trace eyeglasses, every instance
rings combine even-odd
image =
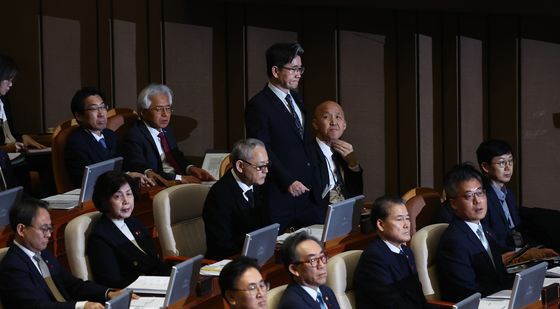
[[[85,108],[85,111],[92,112],[107,111],[107,105],[103,103],[102,104],[96,105],[92,105],[87,108]]]
[[[305,70],[305,67],[301,66],[303,67],[284,67],[286,66],[282,67],[282,69],[288,70],[292,73],[296,73],[296,72],[300,74],[303,74]]]
[[[309,258],[309,259],[305,261],[300,261],[292,264],[298,265],[301,264],[308,264],[312,267],[316,267],[317,266],[319,261],[324,265],[326,264],[328,260],[328,256],[326,253],[322,253],[321,255],[315,257]]]
[[[48,234],[52,234],[54,230],[54,226],[52,225],[44,225],[40,227],[36,227],[31,225],[27,227],[30,227],[36,229],[42,232],[44,236],[47,236]]]
[[[465,199],[467,201],[472,201],[475,196],[478,199],[482,198],[486,196],[486,193],[484,189],[478,189],[475,191],[471,191],[456,197],[461,197]]]
[[[263,280],[257,283],[250,283],[247,288],[248,289],[231,289],[234,291],[244,292],[248,292],[252,295],[256,295],[259,290],[262,294],[263,292],[265,293],[269,291],[270,289],[270,283],[266,281]]]
[[[252,167],[257,171],[262,171],[265,167],[267,170],[271,167],[271,163],[270,161],[266,163],[263,165],[254,165],[251,163],[247,161],[241,159],[241,161],[248,165]]]
[[[514,163],[514,160],[512,159],[508,160],[499,160],[501,161],[490,163],[496,165],[501,168],[505,168],[506,166],[513,167]]]
[[[164,111],[167,115],[168,114],[173,112],[173,108],[170,106],[157,106],[153,108],[150,109],[154,111],[155,111],[160,114],[163,114]]]

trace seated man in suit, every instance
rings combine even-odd
[[[203,211],[203,217],[205,225],[207,249],[206,257],[212,259],[219,260],[241,252],[244,241],[245,234],[267,225],[270,221],[267,208],[262,199],[260,186],[264,183],[270,163],[264,144],[259,140],[255,139],[239,140],[234,146],[230,156],[232,164],[232,169],[216,182],[211,188],[206,198]]]
[[[173,97],[171,89],[165,85],[159,84],[150,84],[140,92],[137,102],[137,111],[141,119],[129,130],[123,146],[125,167],[129,170],[145,174],[149,178],[169,186],[175,181],[183,183],[200,183],[200,181],[210,181],[215,180],[208,172],[189,163],[177,146],[174,136],[168,126],[171,119]]]
[[[116,296],[117,292],[89,281],[84,281],[71,275],[58,262],[52,253],[46,250],[53,228],[47,207],[47,203],[39,200],[28,199],[14,206],[10,211],[10,224],[15,234],[15,239],[6,255],[0,264],[0,297],[5,308],[105,308],[102,304],[106,300]]]
[[[270,287],[269,283],[265,281],[260,273],[258,264],[255,260],[244,256],[240,256],[229,263],[221,270],[219,277],[219,283],[222,296],[231,308],[240,309],[267,309],[267,293]]]
[[[362,169],[358,161],[354,151],[353,146],[349,143],[340,139],[346,129],[346,121],[342,108],[338,103],[331,101],[325,101],[318,105],[315,109],[314,117],[312,122],[316,135],[314,144],[313,142],[316,179],[319,189],[314,193],[321,195],[315,198],[325,207],[330,204],[338,202],[347,198],[356,196],[363,193],[363,184]]]
[[[85,166],[121,156],[117,141],[118,137],[113,131],[107,128],[107,106],[104,102],[104,96],[98,89],[85,87],[79,90],[75,93],[71,101],[71,111],[79,125],[79,128],[73,131],[68,138],[64,151],[65,155],[65,163],[67,172],[74,187],[79,188],[81,185],[84,168]],[[140,184],[144,186],[150,186],[156,184],[141,173],[134,172],[130,172],[129,175],[140,180]]]
[[[333,291],[325,285],[327,278],[327,263],[328,257],[319,241],[305,232],[301,232],[287,238],[283,244],[281,250],[281,255],[283,263],[289,273],[292,282],[289,284],[282,297],[279,306],[280,309],[302,308],[331,309],[335,309],[340,308]]]
[[[425,299],[418,276],[412,251],[404,244],[411,240],[410,231],[410,218],[404,202],[400,197],[385,195],[375,200],[371,212],[371,222],[379,237],[375,237],[362,254],[354,273],[354,284],[357,308],[430,308]]]
[[[446,194],[454,213],[454,218],[442,235],[436,254],[437,271],[442,299],[448,301],[459,301],[477,292],[481,293],[483,297],[504,289],[512,289],[513,278],[506,271],[502,261],[501,252],[490,230],[482,225],[481,221],[487,213],[487,200],[480,173],[471,165],[465,164],[454,167],[446,176],[444,183]]]

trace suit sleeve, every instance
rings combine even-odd
[[[147,164],[146,156],[144,147],[142,147],[142,143],[140,134],[136,128],[134,127],[130,129],[129,133],[123,143],[122,151],[124,158],[125,168],[127,171],[143,173],[148,169],[153,169],[157,170],[157,168],[152,167]]]
[[[230,227],[231,215],[231,208],[226,205],[231,205],[232,201],[226,201],[222,200],[223,194],[218,194],[217,188],[213,186],[206,198],[203,210],[203,218],[205,225],[206,239],[209,256],[207,257],[214,259],[221,259],[232,255],[238,253],[236,249]]]

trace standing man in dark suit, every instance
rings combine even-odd
[[[313,168],[310,155],[310,147],[312,140],[303,104],[296,90],[304,70],[301,57],[304,51],[298,43],[279,43],[271,46],[266,52],[267,74],[270,80],[265,87],[248,102],[245,112],[245,121],[247,136],[259,139],[265,143],[272,164],[269,176],[265,184],[266,198],[270,208],[272,222],[278,222],[281,226],[281,231],[289,227],[301,227],[321,222],[321,218],[317,216],[318,210],[311,191],[313,180]]]
[[[314,309],[335,309],[340,308],[334,293],[329,287],[325,285],[327,278],[327,263],[328,257],[319,241],[305,232],[301,232],[286,239],[281,249],[281,255],[283,263],[289,274],[292,281],[286,289],[282,297],[278,309],[290,309],[294,308],[303,309],[307,308]]]
[[[232,169],[216,182],[211,188],[206,198],[203,211],[203,217],[205,225],[207,249],[206,257],[212,259],[219,260],[241,252],[244,241],[245,234],[265,226],[269,223],[269,215],[267,209],[262,200],[260,187],[265,181],[270,163],[265,146],[261,141],[252,138],[238,141],[233,147],[230,157],[232,164]]]
[[[363,194],[363,184],[362,169],[355,154],[352,144],[340,139],[346,129],[346,121],[342,108],[338,103],[331,101],[325,101],[318,105],[315,109],[314,117],[312,123],[316,133],[316,138],[313,144],[314,148],[316,181],[319,184],[315,190],[316,200],[321,200],[324,207],[348,198]]]
[[[447,196],[454,213],[454,217],[448,227],[441,236],[436,256],[437,270],[442,299],[457,302],[477,292],[481,293],[483,297],[504,289],[512,289],[513,278],[506,271],[502,261],[501,251],[490,230],[481,224],[481,220],[487,215],[487,200],[480,173],[470,165],[464,164],[455,167],[446,175],[444,183]]]
[[[0,264],[0,297],[5,309],[18,308],[105,308],[102,304],[106,300],[116,296],[116,292],[89,281],[83,281],[73,276],[63,269],[52,253],[46,250],[53,228],[47,207],[47,203],[39,200],[26,200],[10,209],[10,224],[15,234],[15,239],[6,255]]]
[[[118,145],[118,137],[113,131],[107,128],[107,105],[104,101],[104,96],[98,89],[86,87],[77,91],[74,95],[71,101],[71,110],[73,115],[80,126],[69,135],[64,151],[66,170],[71,180],[73,185],[77,188],[81,186],[84,168],[85,166],[117,157],[121,155]],[[130,172],[129,176],[140,180],[140,184],[146,186],[154,185],[155,183],[140,173]]]
[[[123,146],[125,167],[129,170],[145,174],[149,178],[165,184],[171,184],[167,181],[177,181],[183,183],[198,183],[205,181],[215,180],[208,172],[190,163],[178,147],[172,132],[168,127],[171,119],[173,96],[171,89],[164,84],[150,84],[140,92],[137,102],[137,111],[141,119],[129,130]]]
[[[404,244],[411,240],[410,231],[410,218],[404,202],[400,197],[386,195],[375,200],[371,212],[371,221],[374,228],[377,232],[377,236],[363,252],[354,273],[354,284],[357,308],[391,308],[395,309],[422,308],[430,308],[425,299],[419,279],[412,251]]]

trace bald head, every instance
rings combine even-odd
[[[333,101],[326,101],[319,104],[315,109],[313,121],[312,123],[318,138],[327,143],[340,138],[346,129],[346,120],[341,106],[337,103]]]

